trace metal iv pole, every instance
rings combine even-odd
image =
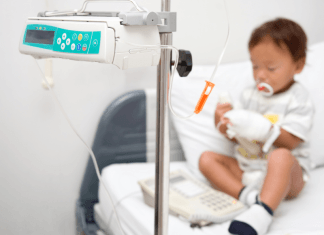
[[[157,69],[157,105],[156,128],[156,153],[155,192],[155,208],[154,231],[154,235],[168,235],[169,190],[169,175],[170,153],[169,132],[168,105],[168,87],[171,63],[171,49],[161,49],[161,59]],[[160,33],[161,45],[172,45],[172,33]],[[162,0],[162,12],[170,12],[170,0]]]

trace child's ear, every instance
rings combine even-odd
[[[296,69],[295,74],[297,74],[301,73],[305,65],[306,61],[306,57],[304,57],[300,59],[296,62]]]

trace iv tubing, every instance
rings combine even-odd
[[[125,235],[121,227],[121,224],[119,218],[112,200],[107,188],[106,187],[106,186],[102,180],[100,174],[99,168],[94,154],[92,150],[86,143],[82,138],[78,132],[76,130],[72,124],[70,120],[59,101],[51,87],[48,82],[38,63],[37,62],[36,58],[35,60],[34,60],[42,75],[42,78],[45,82],[51,92],[52,95],[55,100],[55,101],[61,110],[61,111],[68,122],[70,126],[75,133],[83,143],[86,147],[91,156],[96,172],[98,178],[100,183],[103,185],[106,192],[108,196],[113,207],[113,209],[117,219],[118,225],[122,233],[122,235]]]
[[[87,12],[84,12],[88,3],[91,2],[102,2],[106,1],[123,2],[131,2],[139,12],[143,12],[144,10],[134,1],[136,0],[125,0],[127,1],[120,0],[122,1],[114,0],[85,0],[83,3],[82,8],[78,10],[71,11],[49,12],[45,12],[45,16],[47,17],[56,16],[67,15],[72,14],[72,15],[80,13],[81,14]]]
[[[222,59],[222,58],[227,47],[230,31],[229,19],[229,15],[226,4],[226,0],[224,0],[225,9],[228,23],[228,32],[225,44],[222,52],[217,63],[212,75],[209,80],[209,82],[212,82],[214,79],[216,75],[216,72]]]
[[[168,95],[168,105],[172,113],[177,117],[181,119],[188,119],[194,115],[195,111],[191,114],[188,116],[183,117],[175,113],[175,112],[172,107],[171,100],[171,94],[173,82],[173,78],[178,64],[179,54],[179,50],[176,48],[170,45],[140,45],[123,41],[124,40],[116,39],[119,41],[134,46],[143,47],[158,48],[167,49],[171,49],[175,50],[176,54],[176,57],[175,64],[172,71],[170,78],[169,88]],[[216,65],[211,77],[210,78],[207,83],[212,83],[212,82],[215,78],[217,70],[222,59],[228,44],[229,35],[230,31],[229,20],[229,16],[226,4],[226,0],[224,0],[225,9],[228,22],[228,31],[226,41],[224,47]],[[76,13],[84,13],[84,11],[88,2],[109,1],[116,1],[114,0],[85,0],[81,9],[76,11],[70,12],[46,12],[45,15],[48,16],[52,16]],[[134,0],[127,0],[134,4],[138,11],[143,11],[136,3]],[[205,103],[210,93],[205,98]],[[203,103],[200,110],[201,110],[204,105],[204,103]]]
[[[118,39],[116,40],[134,46],[143,47],[156,48],[171,49],[175,50],[176,54],[176,57],[173,69],[170,78],[169,88],[168,95],[168,102],[169,108],[173,114],[177,117],[181,119],[188,119],[193,116],[196,112],[196,110],[191,114],[189,116],[183,117],[176,114],[172,107],[171,101],[172,97],[171,94],[173,82],[174,75],[178,64],[179,54],[179,50],[173,46],[169,45],[142,45],[126,42],[122,40]],[[224,0],[225,9],[227,18],[228,30],[226,41],[224,47],[220,56],[210,79],[206,82],[209,87],[205,87],[205,89],[198,103],[199,109],[198,113],[201,111],[209,95],[211,91],[211,89],[208,94],[208,95],[203,95],[208,88],[212,89],[214,85],[212,82],[215,78],[217,70],[222,59],[225,51],[227,47],[229,38],[230,31],[229,18],[229,14],[227,9],[226,0]],[[204,99],[203,103],[200,103],[201,99]],[[196,108],[197,110],[197,105]]]
[[[178,64],[179,56],[179,50],[175,47],[171,45],[148,45],[136,44],[128,42],[119,39],[115,39],[120,42],[121,42],[134,46],[140,47],[159,48],[166,49],[170,49],[175,51],[175,61],[174,66],[171,73],[169,86],[168,95],[168,104],[171,111],[175,116],[181,119],[187,119],[194,115],[194,113],[191,114],[191,115],[184,117],[180,116],[177,114],[175,112],[172,107],[171,100],[171,94],[173,82],[174,75]]]

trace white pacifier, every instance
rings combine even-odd
[[[269,97],[272,96],[274,92],[273,93],[273,89],[269,84],[262,82],[263,83],[259,83],[257,86],[258,90],[260,91],[262,95]],[[267,92],[263,91],[266,89],[265,88],[269,91]]]

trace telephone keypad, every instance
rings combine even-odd
[[[201,203],[205,205],[211,209],[215,211],[224,209],[230,206],[232,206],[232,203],[229,203],[227,200],[230,198],[225,195],[221,194],[216,194],[212,193],[208,195],[200,197],[200,199]]]

